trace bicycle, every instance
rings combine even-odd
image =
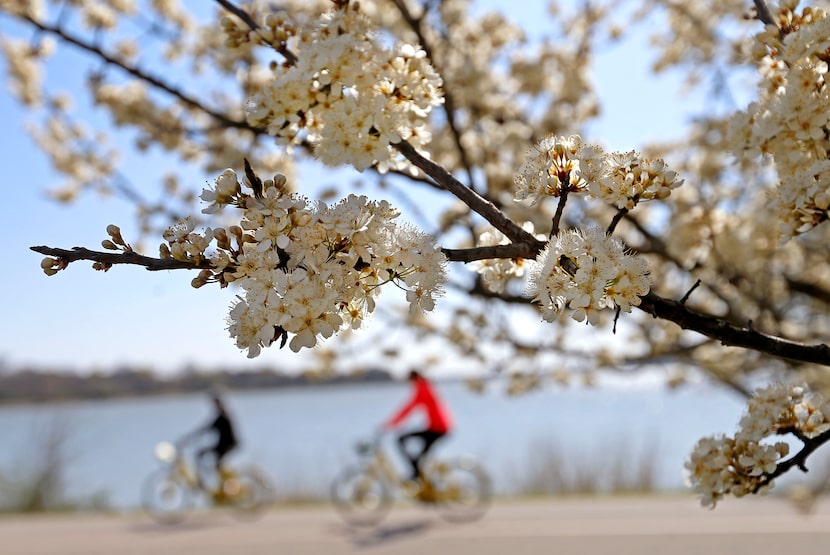
[[[370,526],[379,523],[392,507],[396,492],[419,503],[434,507],[442,518],[452,522],[470,522],[481,518],[489,508],[492,494],[491,480],[483,467],[471,457],[462,457],[443,461],[432,459],[426,460],[418,480],[412,481],[400,475],[396,470],[391,459],[381,447],[380,437],[370,441],[362,441],[355,446],[360,461],[358,465],[346,468],[332,483],[331,496],[334,506],[347,523],[360,526]]]
[[[193,508],[196,497],[203,495],[211,506],[235,508],[234,514],[240,517],[255,517],[273,501],[274,489],[270,482],[257,468],[232,469],[224,466],[217,477],[216,485],[212,487],[201,482],[196,466],[188,463],[180,449],[170,442],[160,442],[155,446],[154,455],[164,465],[152,472],[145,480],[142,486],[142,506],[146,513],[158,522],[165,524],[174,524],[182,521]]]

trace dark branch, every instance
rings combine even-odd
[[[700,286],[702,282],[700,279],[697,279],[695,283],[692,286],[684,295],[679,302],[680,302],[681,305],[685,305],[689,298],[696,288]]]
[[[479,214],[514,243],[525,243],[537,253],[545,246],[545,242],[540,241],[511,220],[491,202],[460,182],[445,169],[441,166],[423,156],[405,140],[393,145],[400,152],[413,164],[435,180],[437,184],[455,196],[464,203],[474,212]]]
[[[761,352],[779,358],[830,366],[830,348],[825,344],[807,345],[769,335],[754,329],[738,327],[718,318],[696,312],[677,301],[662,298],[651,291],[641,298],[641,303],[638,308],[655,317],[671,321],[685,329],[695,331],[718,341],[724,345],[742,347]]]
[[[441,249],[450,261],[467,263],[478,260],[502,258],[519,259],[533,259],[537,256],[538,252],[534,245],[530,245],[526,243],[514,243],[506,245],[487,246],[461,249],[449,249],[445,248]]]
[[[766,0],[752,0],[755,6],[758,19],[762,22],[767,25],[777,25],[765,1]]]
[[[787,284],[791,290],[808,296],[815,299],[830,305],[830,291],[817,284],[789,277],[786,277]]]
[[[804,444],[801,450],[787,460],[780,462],[772,473],[765,475],[760,483],[755,488],[753,493],[757,493],[762,488],[770,483],[779,476],[785,473],[796,466],[806,473],[806,459],[818,448],[830,440],[830,431],[826,431],[819,435],[812,438],[808,438],[799,433],[795,430],[787,430],[780,433],[792,433],[801,440]]]
[[[569,186],[562,187],[559,199],[555,213],[552,219],[552,224],[549,236],[551,239],[559,234],[561,219],[563,215],[568,196]]]
[[[108,252],[94,251],[80,247],[75,247],[71,250],[41,246],[34,246],[29,249],[44,255],[56,257],[69,263],[81,260],[86,260],[110,265],[125,264],[142,266],[151,271],[186,269],[190,270],[205,269],[211,269],[210,263],[206,260],[200,263],[189,262],[172,259],[159,259],[145,256],[132,252]]]
[[[606,230],[606,234],[610,236],[613,234],[619,222],[628,212],[628,208],[620,208],[615,214]]]

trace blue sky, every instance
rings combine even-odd
[[[43,190],[60,182],[23,128],[27,115],[4,87],[0,92],[0,107],[5,135],[0,157],[6,176],[2,189],[6,195],[0,207],[4,233],[0,233],[0,247],[7,257],[2,279],[5,310],[0,323],[0,365],[15,367],[26,365],[108,370],[117,365],[147,366],[162,370],[175,370],[189,364],[212,368],[223,365],[235,368],[283,367],[300,369],[307,359],[287,350],[269,349],[252,362],[236,348],[226,333],[224,319],[235,291],[215,288],[192,289],[189,284],[191,276],[182,272],[149,273],[141,268],[117,267],[106,273],[92,271],[90,263],[77,263],[49,278],[38,268],[41,256],[27,249],[33,245],[99,247],[109,223],[121,224],[126,240],[130,240],[133,207],[118,199],[87,195],[79,202],[65,207],[47,199]],[[646,48],[647,33],[637,33],[633,38],[598,57],[594,78],[603,99],[604,116],[591,128],[592,137],[615,149],[634,149],[648,141],[680,136],[689,114],[701,110],[701,97],[681,97],[679,77],[671,74],[655,79],[647,72],[652,57]],[[162,157],[125,153],[122,167],[133,182],[153,181],[171,162]],[[510,6],[511,17],[527,24],[533,32],[541,32],[545,2],[537,0],[517,4],[490,0],[485,5]],[[75,74],[70,58],[59,66],[49,65],[50,76],[70,88],[83,77]],[[303,182],[322,184],[332,179],[331,171],[308,167],[303,172]],[[0,33],[19,30],[7,17],[0,16]],[[101,115],[90,114],[90,126],[103,125]],[[154,254],[157,243],[148,242],[147,253]]]

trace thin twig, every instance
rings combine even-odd
[[[679,301],[681,305],[685,305],[685,304],[694,290],[701,285],[702,281],[698,278],[695,283],[693,285],[684,295]]]
[[[773,472],[766,474],[752,492],[757,493],[765,486],[771,483],[774,479],[790,470],[794,467],[799,467],[802,471],[807,472],[806,461],[809,455],[821,446],[830,440],[830,430],[812,438],[807,438],[800,434],[796,435],[804,444],[801,450],[790,458],[778,464]],[[789,430],[790,433],[794,433],[794,430]]]
[[[569,186],[564,186],[561,190],[558,204],[552,220],[551,230],[548,237],[552,238],[558,235],[560,230],[560,223],[563,215],[569,192]]]
[[[258,32],[260,27],[252,17],[252,16],[237,6],[227,0],[214,0],[223,8],[238,17],[254,32]],[[298,57],[284,45],[272,45],[276,51],[286,58],[287,62],[291,65],[295,65],[298,61]]]
[[[611,236],[614,232],[618,224],[623,217],[629,212],[628,208],[625,207],[618,209],[618,210],[612,219],[606,231],[606,235]]]

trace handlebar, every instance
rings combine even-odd
[[[357,442],[356,447],[357,452],[362,455],[370,454],[379,448],[385,435],[386,435],[391,431],[382,427],[374,431],[374,432],[368,439],[364,439]]]

